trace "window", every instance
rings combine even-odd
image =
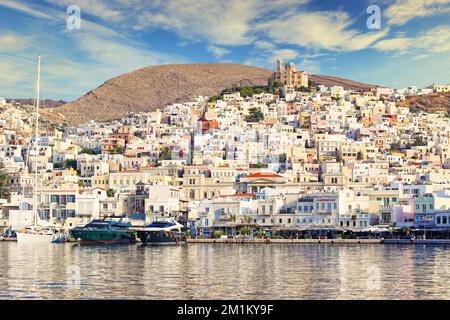
[[[441,217],[439,216],[437,216],[437,223],[436,221],[437,224],[441,224]]]
[[[447,224],[447,216],[443,216],[442,218],[442,222],[443,224]]]

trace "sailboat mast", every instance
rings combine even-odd
[[[37,226],[38,218],[37,216],[38,214],[37,206],[38,202],[37,194],[38,182],[38,167],[39,139],[39,113],[40,91],[40,83],[41,55],[38,58],[38,67],[36,95],[36,120],[35,127],[36,125],[35,132],[35,173],[34,198],[34,225]]]

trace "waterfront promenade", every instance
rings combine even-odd
[[[450,239],[187,239],[187,244],[300,244],[327,244],[331,245],[336,244],[346,244],[350,245],[353,244],[357,245],[366,244],[418,244],[416,245],[425,244],[441,244],[450,245]],[[0,237],[0,241],[16,242],[16,238],[6,238]],[[66,241],[71,243],[75,243],[78,241]]]

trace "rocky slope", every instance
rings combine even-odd
[[[271,74],[270,70],[243,65],[216,63],[199,64],[162,65],[143,68],[117,77],[112,79],[78,99],[61,107],[53,109],[52,113],[59,114],[66,123],[77,123],[84,122],[94,119],[99,121],[118,118],[129,112],[149,111],[176,102],[184,102],[198,95],[212,96],[224,89],[236,85],[265,85]]]
[[[53,108],[61,106],[67,103],[65,102],[67,101],[60,100],[56,100],[46,99],[44,100],[40,100],[40,107],[43,108]],[[13,104],[17,103],[24,106],[30,105],[34,105],[34,99],[30,98],[24,99],[19,98],[21,99],[6,99],[8,103],[13,103]]]
[[[160,65],[143,68],[114,78],[76,100],[59,107],[46,111],[48,117],[55,121],[70,124],[76,124],[90,121],[92,119],[99,121],[119,118],[129,112],[151,111],[174,102],[184,102],[198,95],[212,96],[220,93],[223,89],[238,85],[265,85],[272,74],[271,70],[251,66],[222,63],[203,63],[196,64]],[[372,86],[334,77],[315,75],[310,75],[311,80],[316,84],[333,85],[342,85],[347,89],[366,90]]]
[[[397,106],[405,106],[409,107],[411,111],[415,112],[416,111],[424,111],[428,112],[443,111],[447,111],[447,113],[450,113],[450,93],[433,93],[427,95],[406,97],[405,101],[398,102]]]
[[[369,90],[373,87],[376,87],[376,85],[368,84],[341,78],[332,76],[318,75],[310,75],[308,80],[314,84],[318,84],[328,86],[328,87],[333,86],[342,86],[348,90],[365,91]]]

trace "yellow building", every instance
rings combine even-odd
[[[273,78],[278,81],[285,85],[289,86],[298,87],[308,87],[308,74],[304,71],[297,71],[295,64],[286,62],[284,64],[284,68],[281,68],[281,62],[280,58],[276,58],[276,71],[273,75]]]

